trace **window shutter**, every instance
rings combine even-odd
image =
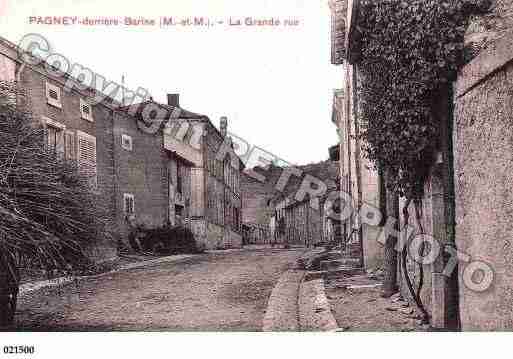
[[[60,88],[47,82],[46,83],[46,91],[47,103],[53,106],[58,108],[62,108]]]
[[[97,173],[96,150],[96,137],[87,134],[80,131],[77,132],[78,148],[77,159],[80,172],[89,179],[92,186],[96,189],[97,183]]]
[[[134,214],[135,212],[135,199],[134,195],[129,193],[125,193],[123,196],[124,204],[124,210],[125,214]]]
[[[92,111],[92,107],[86,100],[80,99],[80,107],[81,115],[82,119],[89,120],[87,121],[93,122],[94,121]]]
[[[76,143],[75,134],[71,131],[66,131],[65,134],[65,159],[68,160],[76,160]]]

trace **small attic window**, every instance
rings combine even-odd
[[[93,122],[92,108],[91,105],[84,100],[82,99],[80,99],[80,104],[81,118],[88,121]]]
[[[133,144],[132,137],[128,135],[124,134],[122,136],[122,142],[121,144],[123,149],[127,150],[128,151],[132,151],[133,149]]]
[[[61,89],[58,87],[47,82],[46,83],[46,92],[47,102],[48,104],[58,108],[62,108],[61,97]]]

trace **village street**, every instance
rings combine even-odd
[[[78,287],[72,283],[62,288],[46,288],[20,297],[16,324],[17,330],[40,331],[109,331],[113,330],[240,331],[258,331],[262,329],[262,321],[270,294],[280,275],[303,253],[304,249],[262,249],[256,250],[231,251],[205,254],[176,263],[166,263],[148,267],[113,273],[80,281]]]

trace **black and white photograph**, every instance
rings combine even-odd
[[[489,356],[488,348],[507,343],[513,324],[513,0],[145,0],[0,0],[0,358],[121,357],[218,357],[223,358],[381,356],[433,358],[436,348],[450,348],[450,356]]]

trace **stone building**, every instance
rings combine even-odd
[[[279,227],[275,229],[274,243],[285,243],[289,245],[299,245],[312,246],[323,243],[326,243],[334,239],[332,234],[334,233],[333,223],[329,217],[325,213],[324,208],[326,197],[319,198],[307,199],[300,201],[295,200],[293,195],[278,201],[275,205],[276,209],[276,213],[272,218],[272,227]]]
[[[338,188],[337,183],[339,179],[339,167],[338,162],[328,161],[296,167],[298,176],[289,178],[290,180],[282,191],[277,191],[270,203],[274,210],[269,223],[272,239],[275,243],[287,243],[291,245],[313,245],[330,241],[338,240],[340,223],[332,219],[330,210],[325,210],[328,194]],[[326,191],[318,195],[307,194],[303,197],[300,193],[305,183],[309,181],[309,177],[326,184]]]
[[[243,215],[242,219],[244,228],[244,234],[245,242],[249,244],[266,244],[270,243],[272,238],[271,234],[270,221],[274,213],[274,208],[271,204],[272,200],[278,191],[275,186],[282,169],[271,165],[266,168],[257,167],[243,172],[241,179],[241,186],[243,199]],[[265,173],[265,180],[261,181],[260,174]]]
[[[513,127],[511,122],[513,97],[513,36],[512,1],[492,1],[493,5],[485,14],[471,17],[465,40],[465,49],[468,63],[462,67],[455,81],[436,95],[433,112],[440,124],[440,136],[435,160],[430,169],[423,200],[423,225],[426,232],[434,237],[440,245],[443,254],[436,257],[432,263],[423,265],[425,282],[421,295],[433,327],[441,329],[482,330],[513,330],[512,265],[513,250],[511,246],[513,202],[511,184],[513,157]],[[358,11],[358,1],[348,1],[347,34],[346,40],[347,74],[346,81],[350,85],[358,82],[358,43],[354,28]],[[403,296],[411,300],[401,279],[400,288]],[[410,265],[408,269],[412,275],[418,274],[417,266]],[[456,270],[449,270],[456,263]]]
[[[178,141],[171,147],[166,145],[165,139],[166,135],[168,107],[150,100],[145,102],[125,107],[121,106],[114,112],[114,134],[115,142],[114,153],[116,177],[117,208],[116,217],[118,232],[125,240],[134,225],[142,225],[148,228],[153,228],[169,224],[173,226],[187,224],[191,209],[191,169],[193,165],[187,154],[187,149],[190,145],[184,141]],[[152,107],[162,109],[162,113],[167,115],[159,119],[163,123],[155,131],[149,131],[145,129],[141,110]],[[189,116],[190,112],[180,108],[177,102],[173,106],[179,110],[180,115],[176,121],[185,121]],[[169,95],[170,99],[175,95]]]
[[[195,161],[191,161],[194,165],[191,174],[192,193],[196,196],[192,199],[193,206],[191,216],[191,223],[195,234],[206,242],[207,248],[229,248],[242,246],[242,202],[241,177],[244,165],[235,152],[232,141],[227,134],[227,123],[226,118],[221,118],[220,131],[215,127],[206,116],[201,119],[188,120],[198,132],[203,134],[199,142],[199,154]],[[166,135],[166,146],[171,146],[176,139]]]
[[[269,222],[269,218],[272,211],[270,207],[270,201],[275,195],[276,191],[271,181],[260,182],[257,178],[253,177],[250,173],[244,172],[241,178],[242,180],[242,187],[244,202],[243,223],[247,225],[252,225],[267,226]]]
[[[113,113],[116,107],[111,103],[107,102],[94,106],[90,105],[90,99],[94,96],[93,92],[87,89],[81,90],[78,86],[65,91],[66,76],[56,74],[50,67],[43,64],[32,66],[22,65],[17,47],[5,39],[0,38],[0,80],[7,81],[16,81],[21,90],[25,91],[35,121],[46,129],[48,148],[67,159],[76,161],[81,172],[88,177],[110,219],[109,224],[109,230],[114,232],[116,228],[114,217],[116,211],[115,202],[115,181],[114,162]],[[99,261],[112,259],[116,257],[116,243],[112,241],[107,243],[100,243],[95,246],[87,249]]]
[[[335,124],[337,133],[340,140],[338,154],[340,166],[340,189],[350,195],[353,202],[352,207],[358,210],[364,204],[379,208],[380,204],[381,182],[378,173],[363,155],[361,141],[354,136],[358,135],[361,120],[353,110],[355,91],[354,85],[346,82],[346,87],[342,89],[335,89],[333,95],[331,120]],[[367,269],[374,269],[381,266],[383,258],[382,253],[382,247],[376,240],[381,229],[364,223],[359,227],[359,218],[355,215],[342,222],[341,235],[351,243],[357,244],[360,248],[362,263]]]
[[[209,249],[240,247],[242,243],[241,223],[242,203],[240,180],[243,164],[235,153],[231,140],[227,135],[227,120],[221,120],[221,130],[217,130],[212,124],[207,116],[188,111],[180,107],[178,94],[168,94],[168,104],[163,104],[150,100],[127,107],[118,112],[122,125],[117,126],[118,137],[126,140],[130,150],[120,151],[116,168],[121,177],[125,178],[119,185],[119,193],[136,199],[138,193],[142,207],[139,213],[135,211],[138,221],[149,227],[153,227],[165,224],[184,225],[191,229],[197,241]],[[142,124],[150,122],[144,118],[146,108],[152,108],[156,114],[152,121],[163,124],[154,131],[146,132]],[[134,121],[123,121],[123,116],[134,116]],[[140,152],[136,153],[133,149],[139,140]],[[169,118],[175,112],[175,118]]]
[[[34,118],[47,130],[48,147],[71,160],[76,160],[82,173],[90,178],[91,184],[109,217],[109,229],[115,239],[108,243],[101,243],[89,249],[99,261],[112,259],[116,256],[119,243],[127,243],[128,233],[136,226],[152,228],[168,224],[190,226],[197,238],[206,248],[237,247],[241,245],[241,203],[240,176],[243,166],[239,158],[235,155],[231,141],[226,135],[226,123],[222,123],[222,131],[217,130],[206,116],[193,113],[179,107],[178,95],[168,95],[168,104],[163,105],[152,101],[126,106],[109,97],[99,103],[95,101],[96,91],[79,83],[68,75],[58,72],[43,62],[38,65],[23,64],[20,60],[19,48],[4,39],[0,39],[0,80],[15,81],[27,92]],[[143,114],[147,108],[162,110],[156,112],[163,118],[155,118],[161,125],[149,132]],[[173,113],[179,116],[170,118]]]

